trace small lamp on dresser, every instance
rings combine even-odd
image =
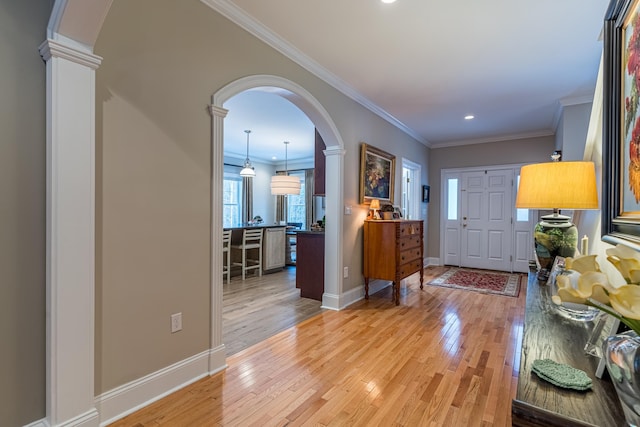
[[[369,218],[372,219],[378,219],[377,209],[378,210],[379,210],[381,206],[380,205],[380,201],[377,199],[372,199],[370,205]]]

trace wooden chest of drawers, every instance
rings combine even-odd
[[[399,305],[399,295],[400,281],[410,275],[420,271],[420,288],[423,289],[423,220],[366,220],[364,224],[364,262],[365,296],[368,300],[369,279],[379,279],[393,281],[393,294],[396,305]]]

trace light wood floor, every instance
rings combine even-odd
[[[259,276],[248,276],[244,282],[240,276],[232,277],[230,283],[223,284],[223,339],[229,356],[264,340],[309,318],[322,312],[321,302],[312,299],[300,297],[300,290],[296,288],[296,266],[287,266],[283,271]]]
[[[421,291],[416,274],[403,282],[400,306],[391,301],[391,290],[387,288],[341,311],[326,311],[228,358],[228,368],[223,372],[201,380],[117,422],[114,426],[408,426],[511,426],[510,407],[516,391],[523,320],[526,284],[521,289],[519,298],[481,294],[476,292],[427,286]],[[425,282],[439,273],[438,268],[426,268]]]

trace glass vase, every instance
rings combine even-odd
[[[563,317],[574,321],[585,322],[594,321],[604,313],[596,308],[582,304],[563,301],[560,305],[552,304],[553,307],[558,314]],[[577,287],[579,278],[581,274],[575,271],[569,270],[560,270],[557,275],[564,275],[570,278],[572,286]],[[550,295],[557,295],[558,291],[557,276],[551,278],[550,283]]]
[[[631,426],[640,426],[640,338],[633,330],[608,337],[603,344],[603,350],[608,371],[615,388],[622,407],[626,421]]]

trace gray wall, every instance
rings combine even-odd
[[[46,28],[53,1],[47,0],[0,0],[0,224],[0,359],[0,426],[22,426],[45,416],[45,155],[45,66],[38,52],[38,46],[46,39]]]
[[[97,42],[94,52],[104,58],[96,76],[96,395],[208,349],[209,344],[210,226],[210,162],[211,119],[206,107],[211,101],[211,95],[229,83],[247,75],[267,74],[281,76],[302,86],[320,102],[332,117],[345,144],[344,170],[345,174],[344,203],[353,207],[353,214],[344,216],[343,261],[351,273],[344,286],[346,291],[362,285],[362,225],[368,209],[359,203],[360,142],[365,142],[394,154],[424,164],[424,179],[427,173],[428,148],[345,96],[218,14],[197,0],[114,1]],[[183,312],[183,332],[169,334],[170,313]],[[397,168],[396,178],[400,177],[401,168]],[[401,190],[397,179],[396,194]]]
[[[565,106],[563,110],[556,134],[556,140],[555,142],[556,148],[562,150],[562,160],[567,161],[583,161],[586,140],[589,124],[592,107],[592,103],[584,103],[573,105]]]
[[[471,167],[543,162],[550,161],[550,155],[554,150],[555,144],[553,135],[547,137],[533,138],[444,148],[432,149],[429,165],[429,180],[431,187],[431,195],[428,210],[429,219],[427,257],[439,258],[440,242],[439,229],[440,231],[441,169]]]

